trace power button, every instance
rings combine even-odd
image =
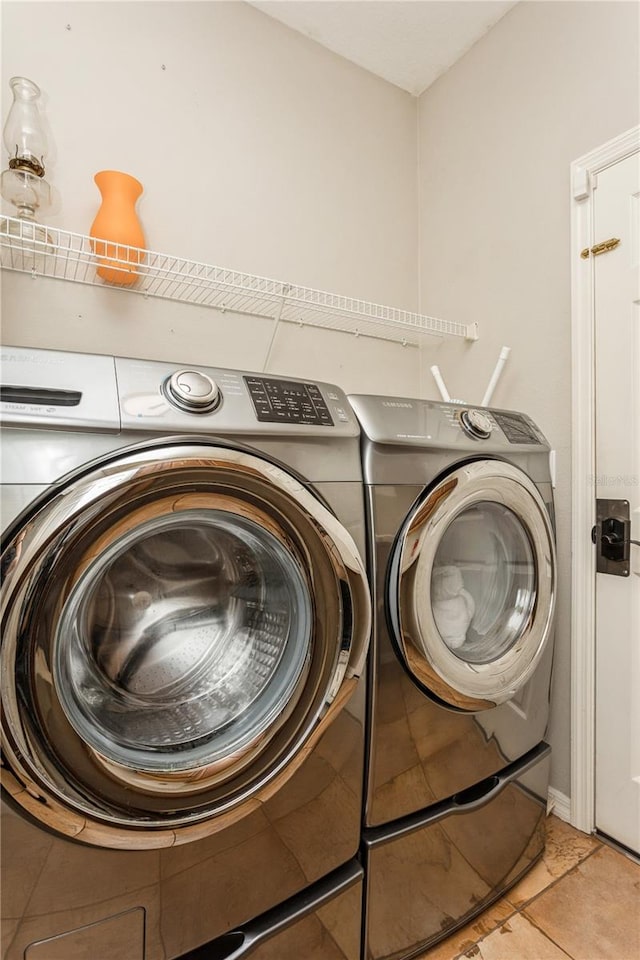
[[[460,422],[465,432],[474,439],[487,439],[491,436],[492,430],[492,423],[490,419],[486,414],[478,410],[472,409],[470,410],[463,410],[460,415]]]
[[[214,409],[219,405],[221,398],[221,392],[217,385],[208,375],[194,369],[184,369],[175,372],[165,381],[164,388],[165,394],[172,404],[187,412],[198,413],[206,413]]]

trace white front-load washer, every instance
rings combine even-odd
[[[361,555],[364,528],[358,426],[343,393],[330,385],[220,369],[7,347],[2,352],[2,817],[3,959],[8,960],[170,960],[202,947],[217,957],[299,957],[297,943],[305,942],[306,957],[358,959],[362,870],[354,858],[359,847],[362,794],[364,688],[361,677],[369,637],[371,601]]]
[[[408,398],[355,396],[349,398],[360,420],[368,521],[368,562],[374,602],[374,622],[370,670],[363,849],[366,878],[365,960],[414,956],[481,911],[522,875],[542,853],[550,750],[544,740],[548,722],[556,587],[556,566],[549,447],[537,426],[526,415]]]

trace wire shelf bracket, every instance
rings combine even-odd
[[[50,227],[43,228],[16,218],[0,215],[0,266],[4,269],[28,273],[35,277],[47,277],[92,285],[213,308],[220,311],[266,318],[275,321],[306,325],[396,342],[408,346],[418,346],[424,336],[459,337],[469,340],[478,340],[477,324],[466,325],[284,282],[179,258],[175,256],[109,243],[107,250],[109,266],[123,265],[129,272],[133,268],[138,275],[134,284],[125,286],[105,282],[95,273],[101,259],[94,251],[92,239],[84,235]]]

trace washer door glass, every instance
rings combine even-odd
[[[308,586],[293,555],[268,530],[251,520],[218,510],[189,510],[148,521],[115,541],[91,563],[75,585],[59,619],[55,646],[54,677],[66,715],[82,739],[105,757],[138,770],[184,769],[221,760],[248,748],[270,727],[284,704],[288,704],[310,656],[312,605]]]
[[[556,566],[554,540],[549,511],[534,483],[521,470],[500,461],[475,461],[452,471],[426,491],[410,512],[392,553],[387,600],[389,619],[398,650],[408,670],[425,690],[459,710],[478,711],[512,699],[530,678],[552,636],[555,601]]]
[[[430,593],[434,621],[444,644],[459,658],[469,663],[489,663],[498,659],[522,637],[530,620],[535,603],[537,578],[534,552],[525,528],[513,511],[499,503],[481,501],[460,512],[447,528],[436,551],[431,576]]]

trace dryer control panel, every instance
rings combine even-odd
[[[374,443],[412,446],[427,449],[455,450],[471,454],[507,451],[519,446],[529,450],[535,447],[549,449],[546,440],[536,425],[525,413],[413,398],[397,398],[368,395],[351,395],[349,400],[357,415],[365,435]]]
[[[537,444],[543,441],[542,435],[539,433],[530,420],[521,414],[502,411],[494,411],[493,416],[495,420],[501,428],[507,439],[510,443],[519,444]]]

